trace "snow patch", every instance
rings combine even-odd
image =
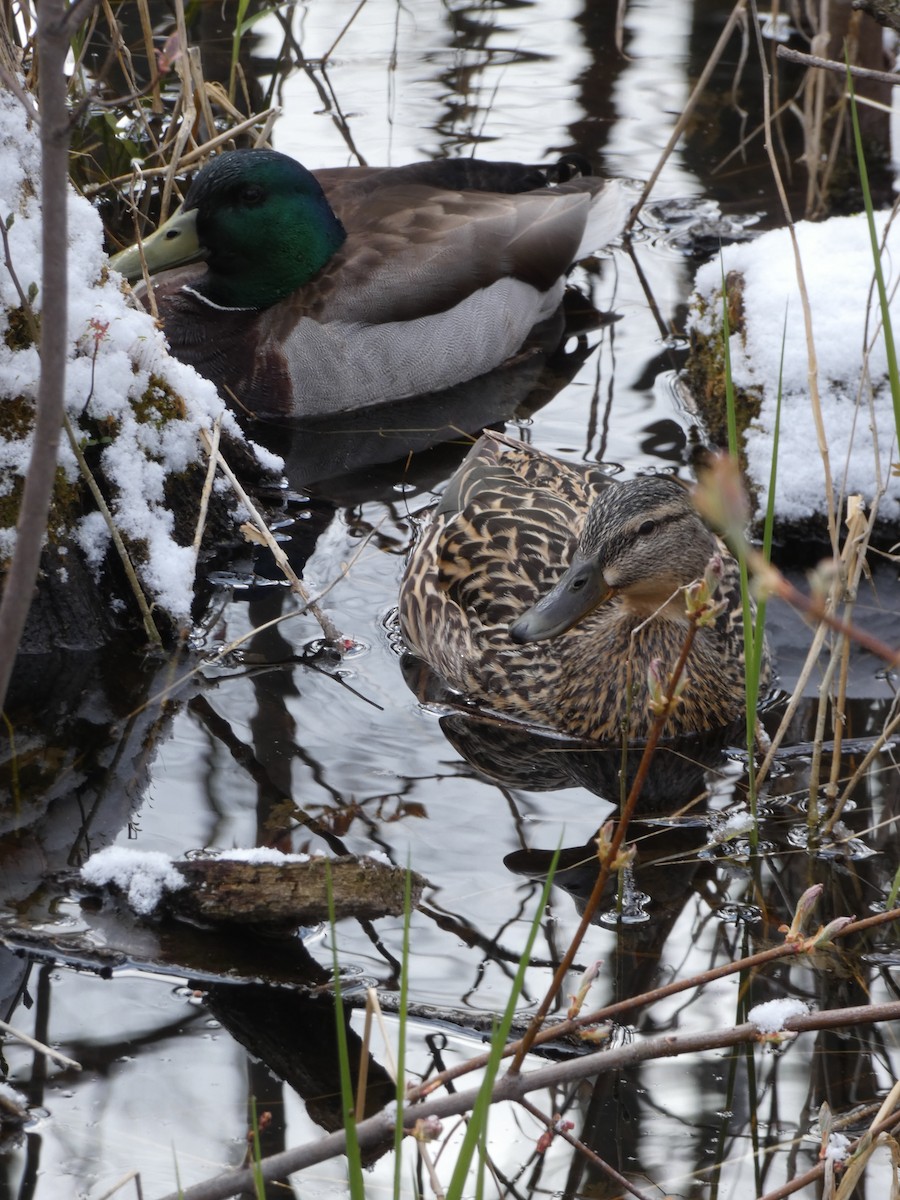
[[[824,1159],[837,1162],[845,1162],[849,1156],[851,1144],[851,1140],[846,1136],[837,1132],[832,1132],[829,1136],[827,1144],[824,1151]]]
[[[761,1003],[753,1007],[747,1014],[747,1020],[756,1026],[760,1033],[767,1034],[774,1034],[785,1031],[785,1022],[792,1017],[807,1014],[809,1010],[807,1004],[801,1000],[794,998],[780,998]]]
[[[114,490],[110,506],[119,529],[142,546],[138,571],[151,599],[177,621],[187,620],[193,596],[194,560],[190,551],[176,542],[164,492],[166,478],[197,462],[206,467],[199,434],[220,417],[223,429],[238,439],[244,435],[211,383],[169,355],[162,332],[148,313],[132,306],[119,275],[107,269],[100,218],[89,202],[71,190],[68,200],[69,289],[68,304],[69,353],[66,372],[66,408],[77,433],[82,414],[115,434],[100,452],[103,472]],[[41,204],[36,191],[42,174],[37,129],[28,129],[23,108],[10,92],[0,92],[0,221],[12,219],[8,232],[10,258],[23,293],[37,288],[32,307],[41,311]],[[9,325],[8,312],[20,308],[21,298],[9,270],[0,270],[0,401],[20,398],[31,402],[36,395],[41,365],[35,347],[13,349],[1,335]],[[10,493],[16,476],[25,475],[31,456],[31,436],[0,445],[0,496]],[[104,560],[109,540],[108,529],[95,513],[81,520],[77,537],[89,566],[96,570]],[[64,436],[58,458],[70,481],[77,479],[78,466]],[[15,530],[0,530],[0,553],[7,556],[14,546]],[[168,415],[162,420],[147,400],[155,385]],[[266,468],[277,471],[284,465],[276,456],[260,451],[256,455]]]
[[[795,226],[810,305],[823,417],[835,489],[844,495],[859,493],[870,503],[875,496],[877,478],[889,489],[879,508],[881,516],[892,521],[900,518],[900,478],[890,478],[891,464],[898,456],[893,408],[887,376],[887,359],[874,276],[871,242],[865,213],[816,223],[800,222]],[[721,255],[698,270],[689,328],[707,336],[721,331],[723,273],[738,272],[743,276],[744,334],[733,333],[730,339],[732,373],[736,387],[761,389],[763,399],[759,417],[745,433],[745,445],[750,481],[758,491],[760,512],[766,507],[781,356],[784,347],[781,418],[775,512],[786,521],[802,520],[823,511],[824,471],[817,445],[809,387],[806,333],[789,230],[777,229],[747,243],[724,246]],[[900,247],[900,225],[888,226],[889,212],[874,214],[878,237],[887,241],[881,259],[894,329],[900,331],[900,292],[896,290]]]
[[[113,885],[126,894],[129,905],[138,915],[147,916],[153,912],[166,892],[181,890],[188,882],[174,866],[169,856],[159,851],[139,851],[114,846],[103,849],[91,856],[81,869],[81,877],[87,885],[98,888]]]
[[[228,850],[216,851],[214,857],[219,860],[238,861],[253,864],[268,864],[281,865],[289,863],[304,863],[310,861],[310,856],[306,854],[287,854],[273,848],[263,847],[255,848],[235,848]]]

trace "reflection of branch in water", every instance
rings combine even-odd
[[[285,796],[283,789],[275,785],[267,769],[258,758],[252,748],[235,735],[230,723],[216,711],[205,697],[199,696],[191,700],[188,706],[191,712],[199,718],[211,735],[227,749],[236,763],[244,770],[260,791],[270,796],[272,800],[293,802],[290,796]],[[336,854],[349,854],[348,850],[343,841],[326,826],[304,811],[304,824],[316,835],[322,838]],[[303,812],[298,807],[295,812]]]
[[[499,965],[506,964],[517,965],[521,956],[519,951],[507,950],[498,945],[495,939],[476,930],[466,919],[442,910],[436,905],[431,906],[420,903],[417,911],[433,921],[437,927],[457,938],[470,948],[478,948],[484,951],[485,955]],[[555,969],[557,963],[555,957],[551,959],[532,958],[530,965],[538,969]],[[582,972],[586,968],[575,963],[573,970]]]
[[[318,650],[298,655],[291,654],[282,659],[261,664],[247,664],[242,668],[223,674],[210,682],[216,686],[221,682],[230,682],[242,678],[252,680],[267,675],[277,674],[290,667],[301,666],[325,678],[378,711],[384,711],[384,706],[367,696],[348,682],[346,678],[316,661],[322,656]]]

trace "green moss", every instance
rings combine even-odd
[[[12,441],[26,436],[31,432],[34,423],[35,407],[33,400],[18,396],[3,400],[2,419],[2,435],[4,441]]]
[[[13,484],[9,491],[0,498],[0,528],[10,528],[16,525],[20,508],[23,482],[22,477],[14,476]],[[4,569],[7,564],[4,560],[0,565]]]
[[[30,348],[34,343],[34,326],[38,319],[34,314],[26,311],[23,307],[19,307],[6,310],[7,323],[4,332],[4,341],[8,349],[16,351]]]
[[[187,414],[184,400],[178,393],[174,392],[166,382],[155,376],[151,376],[147,389],[140,398],[132,402],[132,408],[138,423],[152,423],[158,427],[172,420],[184,420]]]
[[[71,537],[75,521],[85,512],[85,492],[80,479],[70,480],[60,466],[56,471],[47,524],[47,536],[50,543],[57,544],[66,544]],[[18,520],[25,480],[22,476],[14,475],[10,490],[0,498],[0,528],[14,527]],[[9,564],[8,560],[1,560],[0,570],[6,570]]]

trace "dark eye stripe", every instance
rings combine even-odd
[[[636,533],[642,535],[648,534],[668,525],[681,521],[686,518],[693,519],[695,515],[692,510],[680,509],[646,519],[638,526]]]

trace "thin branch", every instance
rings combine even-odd
[[[25,1045],[45,1056],[52,1059],[64,1066],[79,1071],[83,1070],[81,1064],[25,1033],[18,1030],[0,1018],[0,1030]]]
[[[548,1131],[557,1136],[561,1137],[588,1161],[622,1188],[640,1200],[655,1200],[638,1188],[582,1141],[573,1135],[557,1119],[548,1117],[529,1101],[523,1098],[519,1101],[519,1105],[547,1127]]]
[[[848,69],[855,78],[868,79],[896,86],[900,83],[900,73],[883,71],[856,66],[848,66],[844,63],[791,49],[783,45],[777,45],[775,57],[809,67],[830,71],[846,77]]]
[[[802,1175],[798,1176],[772,1191],[766,1193],[759,1200],[782,1200],[823,1177],[826,1169],[826,1161],[822,1160],[818,1164]],[[900,1122],[900,1114],[894,1113],[864,1132],[853,1144],[854,1148],[851,1153],[865,1140],[873,1140],[883,1133],[893,1131]]]
[[[211,440],[207,446],[209,461],[200,500],[198,515],[192,546],[195,562],[195,571],[207,519],[209,499],[214,485],[221,431],[222,414],[220,413],[214,421]]]
[[[693,977],[675,980],[650,991],[614,1002],[580,1016],[557,1023],[541,1030],[534,1040],[535,1047],[566,1036],[585,1028],[599,1025],[613,1017],[645,1007],[682,992],[707,985],[730,975],[748,972],[767,963],[805,953],[803,943],[791,941],[699,973]],[[409,1093],[410,1100],[429,1094],[446,1083],[485,1065],[488,1055],[481,1055],[446,1070]],[[863,932],[872,927],[900,920],[900,909],[895,909],[850,923],[834,934],[833,938],[844,937]],[[512,1043],[504,1050],[504,1056],[510,1056],[518,1051],[520,1043]]]
[[[491,1102],[520,1101],[530,1092],[575,1083],[583,1079],[619,1071],[639,1063],[756,1042],[761,1037],[755,1024],[750,1023],[690,1034],[669,1034],[565,1060],[527,1073],[508,1071],[495,1085]],[[313,1143],[283,1151],[262,1160],[258,1167],[265,1180],[276,1180],[346,1152],[346,1137],[343,1130],[322,1137]],[[900,1002],[875,1006],[863,1006],[797,1016],[784,1022],[787,1033],[809,1032],[827,1028],[900,1019]],[[253,1186],[253,1169],[230,1171],[168,1196],[163,1200],[223,1200]],[[481,1090],[477,1087],[432,1098],[406,1109],[410,1121],[429,1117],[446,1118],[471,1111]],[[355,1126],[360,1151],[393,1144],[395,1116],[391,1111],[383,1111]]]
[[[68,416],[64,411],[63,422],[70,447],[75,457],[84,480],[105,522],[141,615],[145,632],[150,642],[157,646],[162,646],[162,639],[154,621],[152,614],[128,552],[111,512],[81,449]]]
[[[517,1071],[536,1037],[554,999],[558,995],[601,900],[603,890],[614,866],[645,782],[656,747],[661,737],[668,717],[675,703],[676,692],[687,662],[696,635],[697,621],[701,615],[699,611],[692,615],[678,661],[669,679],[668,689],[663,705],[650,730],[633,783],[608,846],[604,849],[597,878],[583,911],[579,925],[555,972],[548,990],[515,1054],[511,1070]]]

